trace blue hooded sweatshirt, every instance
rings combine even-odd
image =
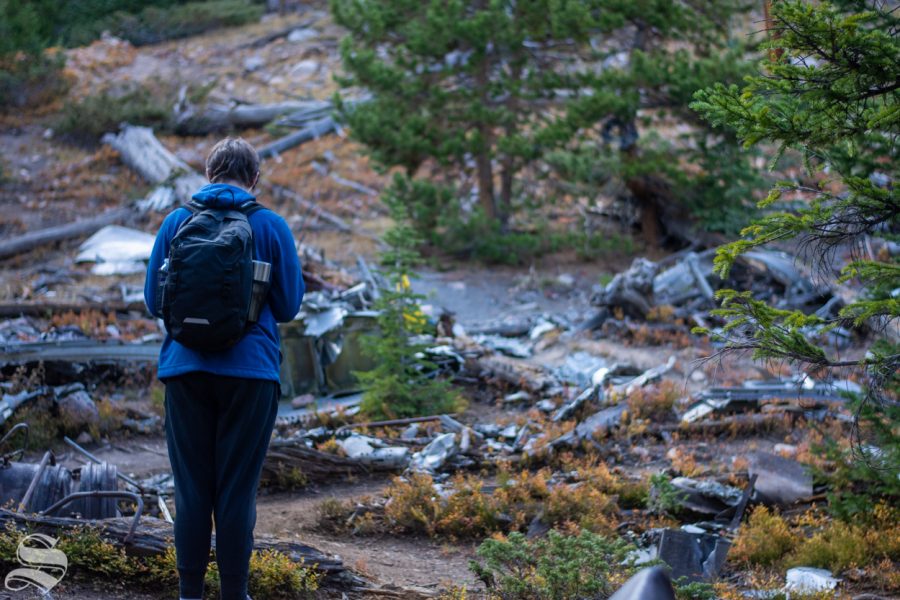
[[[254,259],[272,263],[271,286],[267,303],[263,308],[258,320],[235,346],[220,352],[206,352],[190,349],[166,336],[159,357],[158,376],[161,380],[191,372],[200,371],[227,376],[280,381],[280,338],[277,323],[291,321],[298,312],[305,290],[301,269],[292,233],[283,218],[269,210],[260,210],[250,215],[249,220],[253,233]],[[187,208],[179,208],[168,215],[162,224],[151,253],[144,290],[145,302],[151,314],[161,318],[160,308],[156,306],[156,290],[158,271],[169,252],[170,243],[178,228],[192,214]],[[256,198],[240,188],[226,184],[208,184],[197,192],[192,198],[209,207],[234,207]]]

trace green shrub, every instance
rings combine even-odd
[[[54,123],[55,130],[64,137],[80,143],[96,143],[104,133],[117,131],[121,123],[126,122],[136,125],[145,125],[160,129],[166,129],[170,125],[171,109],[161,105],[158,99],[142,90],[135,90],[119,97],[105,92],[95,95],[89,96],[65,106]]]
[[[44,52],[48,41],[41,32],[41,14],[34,4],[12,0],[0,0],[0,109],[40,105],[65,91],[68,85],[60,73],[65,60],[61,54]]]
[[[137,13],[117,12],[97,24],[96,28],[100,31],[107,30],[135,45],[143,45],[156,43],[166,40],[190,36],[223,27],[236,26],[258,21],[264,10],[264,6],[244,0],[210,0],[205,2],[195,2],[165,7],[149,6]]]
[[[679,491],[671,482],[671,478],[664,473],[655,473],[650,478],[651,489],[647,497],[647,508],[653,512],[660,514],[665,514],[676,517],[683,507],[684,492]]]
[[[477,550],[478,561],[470,561],[470,568],[485,584],[492,594],[505,600],[530,600],[537,598],[552,600],[572,600],[591,597],[608,597],[627,574],[624,563],[633,546],[620,539],[613,539],[583,531],[577,536],[567,536],[554,530],[545,537],[529,540],[521,533],[511,533],[506,540],[488,539]]]
[[[796,532],[792,530],[782,517],[765,506],[758,506],[752,512],[747,523],[740,528],[730,552],[730,558],[738,562],[747,563],[763,566],[770,566],[781,560],[783,556],[797,546],[800,540]]]

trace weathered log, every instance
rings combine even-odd
[[[107,133],[102,137],[103,142],[119,152],[124,163],[139,174],[149,183],[172,189],[174,193],[174,199],[182,203],[188,202],[197,189],[206,184],[205,178],[191,169],[192,168],[165,148],[154,135],[152,129],[125,124],[118,134]],[[164,203],[151,206],[160,211],[169,206]]]
[[[0,259],[20,254],[40,246],[60,241],[89,235],[107,225],[120,222],[135,213],[131,207],[124,207],[105,212],[97,216],[67,224],[34,231],[0,242]]]
[[[63,535],[87,527],[94,528],[103,540],[125,550],[126,554],[133,556],[158,556],[163,554],[173,545],[174,535],[172,523],[152,517],[142,517],[131,540],[126,543],[125,538],[129,533],[133,519],[129,517],[98,520],[92,520],[19,513],[0,508],[0,525],[5,526],[11,525],[22,531],[50,533],[55,536]],[[326,583],[342,585],[363,583],[360,579],[345,569],[339,557],[327,555],[308,545],[279,539],[269,535],[254,534],[254,550],[273,550],[283,553],[296,562],[300,561],[324,574]]]
[[[126,303],[122,302],[76,302],[6,302],[0,303],[0,318],[15,318],[21,316],[31,316],[42,317],[50,315],[62,314],[70,312],[77,313],[94,310],[102,312],[119,312],[138,311],[143,312],[145,308],[143,302]]]
[[[308,28],[316,22],[314,18],[306,21],[293,24],[259,37],[238,47],[238,49],[257,48],[264,47],[279,39],[286,37],[296,30]],[[267,7],[269,12],[276,10],[271,7],[272,2],[270,0]],[[281,5],[280,1],[276,0],[275,5]],[[279,6],[277,10],[281,11]]]
[[[331,133],[337,130],[337,124],[331,116],[329,116],[310,122],[308,126],[298,131],[264,146],[257,151],[261,159],[272,157],[304,143]]]
[[[287,101],[271,104],[241,104],[229,105],[212,103],[199,107],[187,103],[179,107],[176,119],[176,133],[183,135],[203,135],[213,132],[244,128],[262,127],[280,116],[318,107],[320,103],[315,101]]]
[[[358,461],[334,454],[326,453],[289,441],[276,440],[270,443],[263,465],[261,480],[264,485],[278,485],[279,481],[295,469],[299,471],[307,481],[314,482],[333,480],[337,477],[357,476],[369,473],[369,469]]]

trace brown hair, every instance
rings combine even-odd
[[[217,142],[210,151],[206,161],[206,170],[210,183],[217,183],[230,180],[238,182],[249,188],[254,184],[259,170],[260,161],[257,153],[253,146],[241,138],[232,138],[228,137]]]

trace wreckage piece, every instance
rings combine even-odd
[[[410,460],[408,447],[386,446],[380,439],[358,434],[353,434],[348,437],[336,441],[344,452],[347,458],[360,463],[374,470],[396,470],[404,468]]]
[[[186,204],[194,193],[206,183],[205,179],[188,165],[165,148],[155,136],[151,128],[124,124],[118,134],[108,133],[102,137],[102,142],[118,151],[124,163],[136,172],[149,183],[171,189],[173,193],[166,197],[164,201],[158,201],[140,206],[145,209],[164,210],[174,201]]]
[[[87,527],[94,529],[101,539],[133,556],[161,556],[173,545],[174,533],[172,524],[160,519],[143,516],[137,524],[132,535],[131,530],[136,521],[131,517],[125,517],[97,520],[90,520],[34,514],[23,514],[0,508],[0,526],[12,526],[21,531],[49,532],[56,537],[74,533]],[[256,533],[254,537],[254,550],[273,550],[283,553],[295,562],[300,562],[324,574],[324,584],[339,587],[363,583],[360,579],[345,569],[339,557],[327,555],[312,547],[301,543],[280,540],[272,536]],[[215,544],[215,535],[213,535],[213,548]]]
[[[584,420],[576,426],[574,432],[577,437],[584,440],[607,435],[613,429],[619,426],[622,418],[627,409],[627,404],[621,404],[605,408],[595,413]]]
[[[145,272],[155,241],[155,236],[138,230],[115,225],[108,225],[95,233],[78,247],[79,252],[75,259],[75,263],[90,262],[95,263],[91,270],[94,275],[123,275]]]
[[[25,482],[21,475],[31,475],[28,485],[18,502],[17,511],[21,512],[29,510],[41,510],[55,501],[57,495],[62,496],[66,495],[71,487],[71,476],[69,472],[55,463],[55,458],[52,452],[46,451],[38,465],[19,463],[6,464],[0,474],[4,503],[16,499],[17,493],[16,484]],[[48,464],[53,461],[52,469],[48,472]]]
[[[703,391],[696,402],[683,414],[682,420],[687,423],[694,423],[711,414],[730,414],[760,409],[763,403],[778,399],[793,401],[813,401],[816,405],[828,403],[845,403],[847,393],[859,393],[862,389],[852,381],[815,382],[807,377],[799,379],[747,380],[741,387],[716,387]]]
[[[113,464],[111,471],[109,468],[102,468],[106,463],[88,451],[68,436],[64,436],[64,441],[67,445],[87,458],[94,465],[101,467],[95,471],[91,471],[91,479],[96,478],[100,480],[106,479],[109,482],[109,473],[113,473],[113,478],[112,482],[108,483],[107,487],[99,488],[92,484],[84,489],[116,489],[112,486],[115,482],[115,478],[119,478],[143,493],[144,489],[137,481],[126,475],[118,472]],[[83,469],[87,467],[91,465],[86,465]],[[84,469],[81,473],[84,474]]]
[[[796,567],[788,570],[785,576],[785,582],[784,591],[789,594],[794,593],[801,595],[826,593],[835,589],[840,582],[840,580],[833,577],[832,572],[824,569],[809,567]]]
[[[319,101],[288,101],[268,104],[208,103],[202,106],[197,106],[180,99],[176,109],[175,132],[180,135],[201,135],[235,129],[263,127],[280,116],[312,108],[319,105]]]
[[[725,512],[738,507],[743,497],[743,492],[739,489],[709,480],[700,480],[684,477],[678,477],[671,480],[671,485],[675,487],[679,496],[681,507],[691,512],[704,517],[716,517]]]
[[[29,401],[44,396],[47,392],[47,388],[43,387],[36,390],[28,391],[23,391],[17,394],[4,394],[0,400],[0,424],[8,420],[19,407]]]
[[[672,577],[676,579],[686,577],[691,581],[696,581],[712,579],[716,577],[724,564],[731,543],[720,536],[704,533],[696,533],[674,529],[664,529],[660,539],[658,551],[658,558],[670,566],[672,570]]]
[[[556,384],[556,380],[540,368],[515,359],[497,354],[486,354],[479,357],[466,356],[465,370],[483,379],[496,380],[500,383],[523,389],[536,394]]]
[[[772,453],[758,451],[750,453],[748,457],[749,463],[748,472],[751,477],[756,477],[755,490],[755,499],[766,504],[789,505],[813,495],[813,481],[812,476],[808,469],[798,462]]]
[[[412,471],[417,472],[434,473],[438,470],[457,452],[456,437],[456,433],[446,433],[436,437],[433,441],[420,451],[414,454],[410,463],[409,467]]]
[[[636,258],[628,270],[617,274],[606,287],[592,298],[592,303],[599,306],[612,307],[619,307],[630,316],[644,319],[652,307],[653,280],[658,270],[657,264],[644,258]]]
[[[627,382],[611,386],[612,394],[628,396],[636,390],[649,384],[659,379],[674,367],[676,360],[675,356],[670,356],[666,363],[657,366],[647,370]]]
[[[108,225],[120,222],[135,214],[134,208],[126,207],[111,210],[91,218],[78,220],[74,222],[29,232],[23,235],[0,241],[0,259],[21,254],[38,247],[56,242],[89,235]]]
[[[258,153],[260,159],[270,158],[309,141],[325,136],[338,130],[338,125],[331,115],[311,122],[304,128],[259,148]]]
[[[732,517],[727,529],[731,531],[736,531],[740,525],[742,519],[755,488],[757,476],[753,474],[749,479],[748,485],[744,489],[740,500],[733,510],[726,510],[716,516],[716,520],[720,521],[725,518],[731,513]]]
[[[663,567],[650,567],[641,570],[630,578],[622,587],[611,596],[608,600],[675,600],[676,596],[668,573]]]
[[[116,480],[116,466],[103,463],[99,465],[87,465],[77,470],[78,479],[73,479],[72,472],[60,465],[55,464],[52,454],[49,450],[38,464],[15,462],[8,462],[0,466],[0,504],[15,503],[18,512],[38,512],[51,511],[59,502],[75,493],[82,494],[71,499],[79,501],[71,504],[70,509],[86,518],[109,518],[117,515],[116,501],[109,499],[100,499],[96,496],[118,491]]]

